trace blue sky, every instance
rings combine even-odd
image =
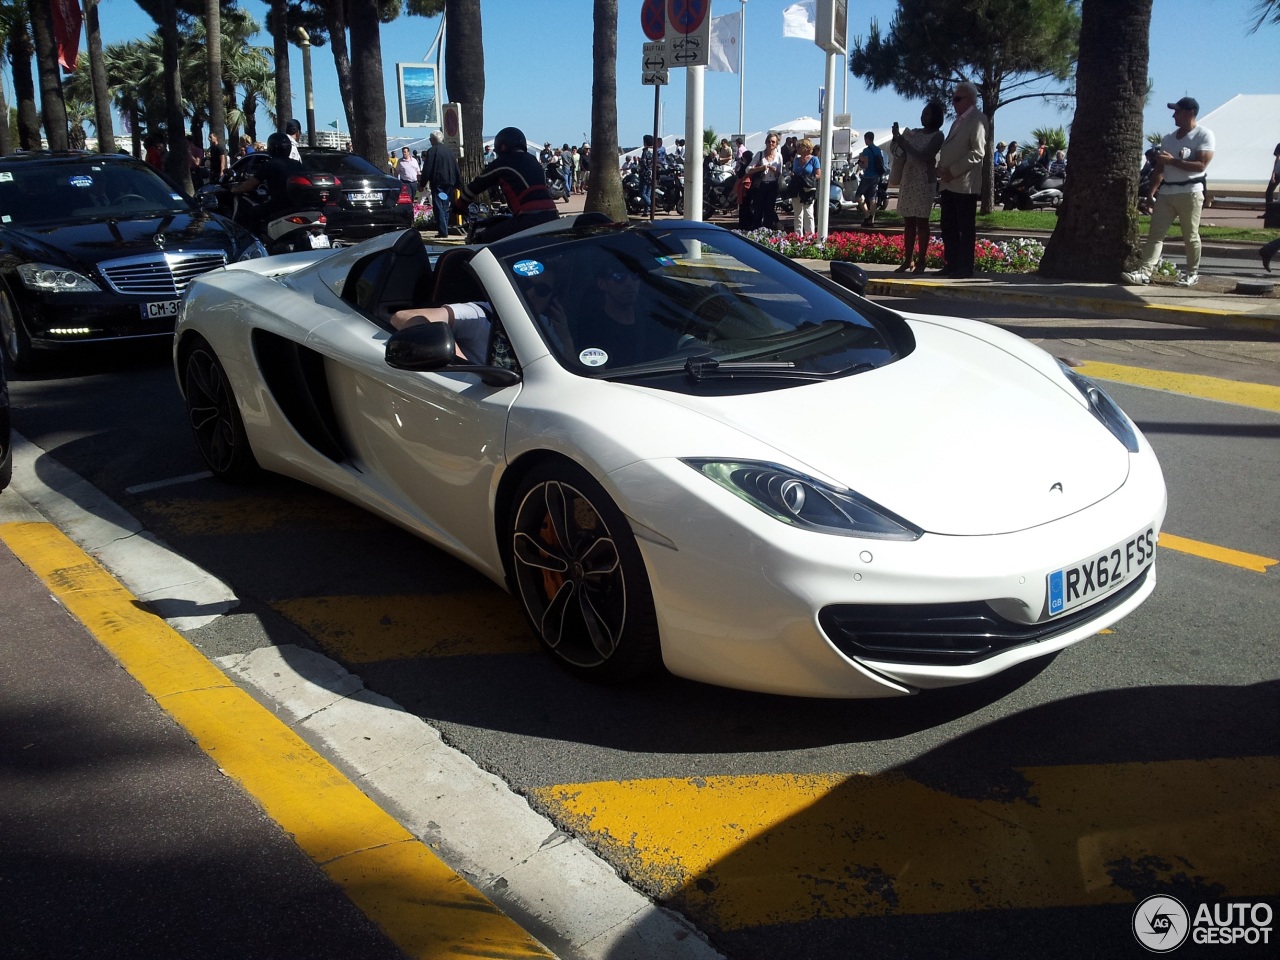
[[[581,143],[590,133],[592,0],[482,0],[486,71],[485,133],[513,123],[535,141]],[[1280,27],[1267,26],[1249,35],[1255,0],[1154,0],[1149,72],[1155,87],[1145,115],[1145,131],[1168,131],[1173,125],[1164,104],[1185,95],[1197,97],[1205,114],[1238,93],[1280,93],[1280,67],[1275,53]],[[782,37],[782,10],[794,0],[747,0],[746,12],[744,124],[748,133],[804,115],[818,116],[818,91],[824,80],[824,53],[810,41]],[[641,85],[640,0],[619,0],[618,110],[620,143],[634,145],[653,124],[653,88]],[[395,62],[422,62],[436,34],[439,19],[404,17],[382,30],[389,138],[421,132],[399,128]],[[857,129],[887,129],[891,123],[917,124],[921,105],[887,91],[871,92],[843,69],[843,59],[837,61],[835,107],[847,106]],[[1047,101],[1031,100],[1006,106],[996,114],[996,138],[1025,140],[1035,126],[1068,126],[1072,116]],[[735,74],[706,72],[704,124],[727,136],[738,127],[739,79]],[[101,0],[100,17],[105,43],[122,42],[152,32],[154,25],[132,0]],[[317,127],[343,116],[331,54],[327,47],[312,50]],[[896,7],[894,0],[849,0],[850,39],[866,34],[874,17],[886,31]],[[662,90],[663,133],[684,133],[684,70],[672,69],[670,84]],[[295,115],[305,120],[301,52],[291,47]],[[713,0],[712,15],[719,16],[744,9],[739,0]],[[263,22],[267,7],[261,0],[239,0],[242,6]],[[6,72],[6,96],[12,98],[12,82]],[[265,33],[258,42],[271,45]]]

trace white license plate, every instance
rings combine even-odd
[[[1049,573],[1047,578],[1048,612],[1050,616],[1055,616],[1081,605],[1096,600],[1129,582],[1151,564],[1154,558],[1156,536],[1154,528],[1150,527],[1105,550],[1071,566]]]
[[[348,200],[355,202],[376,202],[381,199],[380,194],[373,192],[353,192],[347,194]]]
[[[142,319],[176,318],[179,312],[180,299],[150,302],[140,305]]]
[[[312,233],[310,236],[310,245],[312,249],[331,248],[331,241],[327,234],[319,233],[321,234]]]

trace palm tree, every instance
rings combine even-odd
[[[381,169],[386,169],[387,161],[386,107],[383,81],[378,0],[348,0],[348,24],[354,56],[352,75],[353,97],[353,111],[360,121],[353,125],[353,151]]]
[[[603,212],[615,221],[626,221],[627,213],[622,189],[618,160],[616,60],[617,52],[618,0],[593,0],[593,71],[591,139],[592,162],[585,210]]]
[[[54,33],[53,12],[50,4],[36,3],[31,5],[31,26],[34,39],[40,90],[41,113],[49,148],[55,151],[67,150],[68,145],[68,129],[66,111],[63,98],[56,40]]]
[[[267,20],[268,26],[273,38],[274,50],[277,128],[282,130],[286,120],[292,117],[292,100],[289,59],[288,0],[270,0],[270,9]]]
[[[1048,277],[1107,282],[1116,280],[1136,248],[1138,229],[1136,204],[1138,162],[1143,150],[1143,105],[1147,90],[1150,20],[1153,0],[1082,0],[1076,111],[1071,127],[1074,148],[1068,168],[1064,202],[1038,271]]]
[[[1268,20],[1274,25],[1280,25],[1280,0],[1257,0],[1256,8],[1257,12],[1257,19],[1250,32],[1257,32]]]
[[[226,106],[223,89],[221,7],[219,0],[205,0],[204,21],[206,40],[208,83],[207,87],[210,133],[216,135],[221,143],[226,143]]]
[[[94,109],[94,125],[100,153],[115,153],[116,149],[111,110],[110,94],[108,89],[98,13],[98,0],[84,0],[84,18]]]
[[[483,143],[485,79],[480,0],[445,0],[445,15],[449,30],[445,50],[445,86],[452,101],[461,103],[464,140],[460,167],[463,178],[468,180],[479,174],[483,164]]]
[[[26,150],[39,149],[41,140],[40,133],[40,121],[36,106],[35,83],[32,71],[32,61],[35,55],[35,46],[30,33],[29,12],[26,0],[5,0],[0,5],[0,18],[5,24],[5,30],[8,58],[12,68],[14,89],[16,102],[19,149]]]

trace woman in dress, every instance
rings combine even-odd
[[[921,129],[899,131],[895,122],[892,132],[893,149],[903,151],[904,160],[896,209],[904,221],[904,260],[895,272],[907,272],[915,255],[915,272],[923,273],[926,267],[930,234],[929,218],[936,194],[936,158],[945,138],[941,130],[945,113],[940,101],[930,101],[921,113]]]
[[[763,226],[773,230],[777,225],[777,216],[775,206],[783,167],[778,134],[770,132],[766,137],[765,148],[756,154],[746,173],[753,179],[749,197],[751,208],[751,223],[748,229],[755,229]]]

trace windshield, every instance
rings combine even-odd
[[[305,152],[303,155],[305,168],[337,175],[360,176],[383,176],[382,172],[361,156],[347,153],[319,153]]]
[[[0,168],[0,223],[17,226],[91,219],[136,219],[192,212],[187,200],[146,165],[127,163],[106,163],[87,157],[83,162],[34,163],[27,161]]]
[[[562,239],[503,257],[548,346],[564,366],[585,375],[616,378],[668,373],[698,377],[713,375],[833,376],[885,365],[910,349],[910,334],[901,323],[886,324],[879,308],[838,292],[727,230],[684,227],[672,228],[603,229],[570,242]]]

